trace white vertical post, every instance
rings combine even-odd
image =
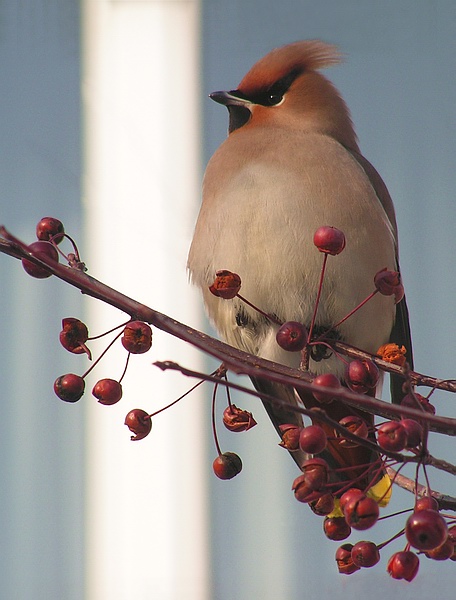
[[[183,321],[197,323],[198,304],[188,284],[185,266],[200,184],[198,103],[199,89],[199,2],[84,0],[83,5],[84,44],[85,198],[88,267],[91,274],[130,296]],[[197,365],[198,355],[184,344],[155,331],[152,351],[142,356],[132,356],[124,384],[124,397],[116,406],[104,407],[92,400],[88,409],[87,562],[89,600],[119,600],[136,598],[203,600],[208,597],[207,517],[205,480],[209,471],[204,462],[204,427],[207,411],[195,394],[153,419],[153,431],[144,441],[132,442],[123,421],[128,411],[137,407],[152,412],[175,399],[194,383],[180,376],[161,372],[151,364],[156,360],[172,359],[185,364]],[[95,301],[88,301],[90,331],[95,334],[125,320],[125,316]],[[118,342],[95,370],[91,383],[103,377],[119,378],[127,354]]]

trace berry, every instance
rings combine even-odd
[[[339,390],[341,386],[339,379],[335,375],[331,373],[325,373],[318,376],[314,378],[313,383],[314,386],[319,387],[333,388],[335,390]],[[329,403],[334,400],[334,396],[329,392],[322,392],[313,390],[313,395],[319,402],[324,403]]]
[[[354,564],[351,553],[353,545],[348,543],[344,544],[337,549],[335,557],[339,573],[348,575],[353,573],[360,569],[358,566]]]
[[[349,363],[346,370],[346,383],[351,390],[360,393],[365,393],[375,388],[379,379],[379,370],[373,361],[366,359],[356,359]]]
[[[431,550],[436,548],[445,542],[448,534],[448,529],[445,520],[437,511],[426,509],[411,514],[406,523],[405,532],[408,542],[415,548],[419,550]]]
[[[346,521],[344,517],[327,517],[324,521],[323,526],[324,532],[327,538],[334,541],[341,541],[349,537],[351,533],[351,528]]]
[[[231,404],[224,410],[223,417],[223,423],[228,430],[235,432],[240,432],[249,430],[257,424],[251,412],[240,409],[233,404]]]
[[[62,329],[59,335],[60,342],[64,348],[70,352],[77,354],[88,352],[88,350],[85,344],[89,336],[88,329],[86,325],[78,319],[69,317],[62,320]]]
[[[38,258],[42,256],[58,263],[58,253],[55,247],[51,243],[44,241],[36,241],[29,245],[28,248],[32,254]],[[49,270],[36,264],[29,260],[24,258],[21,262],[25,271],[31,276],[42,279],[50,277],[52,274]]]
[[[281,433],[282,439],[279,445],[285,448],[290,451],[295,451],[299,449],[299,442],[300,434],[303,428],[297,426],[293,424],[284,424],[278,426]]]
[[[311,454],[317,454],[323,451],[327,444],[327,437],[325,432],[319,425],[310,425],[310,426],[303,428],[300,433],[299,440],[299,446],[302,451]]]
[[[406,431],[407,439],[406,448],[409,449],[417,447],[421,443],[423,435],[423,428],[420,423],[419,423],[413,419],[402,419],[401,422]]]
[[[225,299],[232,299],[236,297],[241,287],[241,279],[239,275],[227,270],[220,270],[216,272],[216,277],[213,283],[209,288],[211,293],[216,296]]]
[[[132,321],[125,326],[125,327],[121,341],[125,349],[133,354],[141,354],[147,352],[150,348],[152,344],[152,331],[150,327],[147,323],[140,321]]]
[[[145,411],[141,409],[132,409],[127,415],[125,419],[125,423],[134,435],[130,437],[132,441],[138,441],[146,437],[150,432],[152,428],[152,420],[149,414]]]
[[[98,400],[100,404],[107,405],[112,405],[118,402],[122,397],[122,388],[121,384],[117,381],[112,379],[107,378],[98,381],[93,388],[92,393]]]
[[[368,541],[360,541],[355,544],[352,549],[351,553],[352,559],[355,565],[359,567],[371,567],[378,563],[380,559],[380,554],[377,546],[375,543]]]
[[[407,435],[406,430],[401,421],[391,421],[381,424],[377,431],[377,441],[381,448],[388,451],[397,452],[402,451],[405,447],[407,443]]]
[[[342,231],[334,227],[328,226],[322,226],[316,230],[313,240],[314,244],[320,252],[332,255],[336,255],[342,252],[345,247],[345,236]]]
[[[404,290],[399,272],[395,271],[390,271],[385,268],[377,273],[374,278],[374,284],[377,290],[382,294],[387,296],[394,295],[396,304],[401,301],[404,295]]]
[[[295,321],[288,321],[281,326],[277,332],[276,337],[277,342],[281,348],[287,351],[294,352],[303,350],[307,343],[308,339],[308,332],[304,325]]]
[[[429,399],[415,392],[414,394],[410,393],[405,395],[401,402],[401,406],[412,408],[418,410],[422,409],[426,412],[430,414],[435,414],[435,408],[429,401]]]
[[[424,510],[430,510],[439,511],[439,503],[434,497],[430,496],[423,496],[418,498],[415,503],[414,512],[418,512]]]
[[[350,415],[340,419],[339,424],[345,427],[349,432],[358,436],[364,439],[368,438],[368,428],[366,422],[361,417],[354,415]],[[357,446],[357,443],[344,437],[340,432],[336,432],[336,436],[340,438],[340,445],[346,448],[353,448]]]
[[[345,506],[356,498],[361,498],[359,497],[365,496],[364,492],[357,488],[350,488],[340,496],[340,508],[342,512],[344,512]]]
[[[64,236],[64,227],[61,221],[52,217],[43,217],[39,222],[36,227],[36,235],[38,240],[49,241],[52,237],[52,241],[58,244],[63,240]]]
[[[437,547],[431,550],[425,552],[426,556],[431,559],[440,561],[449,559],[453,556],[454,550],[454,544],[451,539],[447,538],[444,543]]]
[[[409,582],[413,580],[418,571],[419,565],[419,559],[417,555],[410,551],[401,551],[403,552],[398,552],[392,555],[388,562],[387,570],[391,577],[395,579],[404,579]]]
[[[61,376],[54,381],[54,391],[59,398],[64,401],[73,403],[78,401],[82,396],[84,392],[85,386],[84,380],[81,376],[69,373]]]
[[[377,520],[379,515],[379,508],[377,502],[371,498],[367,497],[363,494],[344,505],[343,513],[348,524],[353,528],[357,530],[364,530],[373,526]]]
[[[223,480],[227,480],[231,479],[240,473],[242,469],[242,462],[240,458],[237,454],[230,452],[225,452],[217,457],[213,462],[213,470],[215,474],[218,478]]]
[[[325,516],[333,512],[335,504],[334,496],[330,493],[325,493],[324,495],[317,499],[309,503],[311,510],[316,514],[320,516]]]

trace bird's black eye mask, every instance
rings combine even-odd
[[[233,95],[248,101],[254,104],[261,105],[267,107],[278,105],[282,101],[285,94],[298,76],[302,74],[303,68],[295,68],[286,75],[269,86],[269,87],[257,90],[253,93],[248,95],[239,90],[234,90],[229,93]],[[230,133],[241,127],[247,123],[251,116],[251,112],[247,106],[237,105],[228,105],[229,117],[229,131]]]
[[[302,74],[303,70],[302,68],[295,68],[280,79],[275,82],[267,88],[260,89],[249,95],[244,95],[238,91],[237,95],[246,99],[253,103],[268,107],[269,106],[274,106],[278,104],[282,101],[283,97],[297,77]]]

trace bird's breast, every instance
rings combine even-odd
[[[242,295],[266,312],[276,315],[282,320],[297,320],[309,324],[314,309],[323,258],[313,243],[313,235],[318,226],[329,225],[341,229],[346,235],[346,249],[339,255],[328,259],[317,320],[323,325],[330,325],[339,321],[373,290],[373,277],[381,268],[395,269],[395,241],[390,223],[365,172],[347,150],[331,138],[321,135],[274,135],[270,138],[249,134],[250,139],[242,139],[241,130],[228,138],[210,161],[205,175],[203,201],[189,257],[189,268],[193,280],[205,290],[205,298],[209,313],[222,334],[231,342],[239,335],[235,319],[239,302],[219,300],[206,292],[218,269],[227,269],[238,273],[242,280]],[[393,299],[378,296],[340,329],[347,342],[373,351],[388,338],[394,317]],[[250,309],[246,309],[253,319],[258,318]]]

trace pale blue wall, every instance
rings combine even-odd
[[[83,598],[83,512],[84,488],[82,472],[83,446],[82,406],[63,404],[53,395],[52,384],[57,375],[76,367],[59,346],[58,337],[61,317],[80,314],[80,295],[57,281],[33,281],[14,260],[2,255],[0,259],[0,379],[1,383],[0,440],[0,598],[7,600],[74,600]],[[0,8],[0,221],[24,240],[33,241],[35,224],[44,215],[56,215],[67,223],[76,237],[81,238],[80,175],[80,85],[78,4],[72,0],[2,0]]]

